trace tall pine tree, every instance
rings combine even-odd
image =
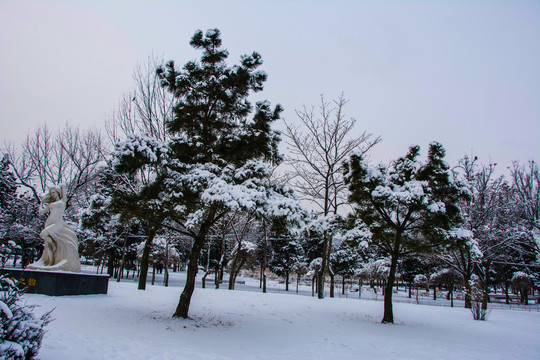
[[[257,102],[254,107],[248,100],[249,93],[261,91],[268,75],[256,69],[262,64],[261,56],[256,52],[241,57],[240,64],[227,67],[228,50],[223,49],[219,30],[213,29],[204,33],[199,30],[193,35],[190,45],[203,52],[200,61],[190,61],[181,69],[177,69],[172,61],[157,70],[163,85],[174,97],[173,118],[166,125],[171,140],[162,141],[154,138],[133,135],[116,146],[116,170],[122,172],[131,173],[144,166],[151,166],[155,169],[153,181],[130,200],[141,205],[136,211],[158,214],[156,225],[162,226],[167,221],[166,226],[190,237],[192,241],[185,287],[173,316],[186,318],[194,289],[198,259],[211,227],[231,211],[240,211],[260,216],[277,216],[286,218],[289,223],[300,221],[301,210],[291,191],[278,185],[267,184],[265,180],[269,173],[268,162],[277,163],[282,159],[277,150],[280,135],[271,129],[270,124],[279,118],[281,106],[271,107],[268,101]]]

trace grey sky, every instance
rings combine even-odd
[[[320,93],[335,99],[342,91],[350,101],[346,108],[347,114],[358,120],[358,130],[366,130],[384,138],[372,153],[373,160],[387,160],[404,154],[410,144],[419,144],[425,150],[429,141],[438,140],[446,147],[450,164],[466,153],[478,154],[483,162],[495,161],[505,167],[513,160],[540,159],[540,1],[173,1],[0,1],[0,141],[20,141],[27,132],[46,122],[54,129],[67,121],[84,126],[101,126],[122,94],[132,86],[131,75],[137,62],[143,62],[151,54],[174,60],[180,65],[199,56],[187,43],[196,29],[220,28],[225,48],[231,52],[230,63],[236,63],[240,55],[255,50],[262,54],[265,70],[269,75],[262,97],[286,107],[283,117],[290,121],[295,120],[294,110],[306,105],[318,105]]]

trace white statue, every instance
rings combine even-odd
[[[78,252],[78,241],[75,233],[66,223],[63,219],[63,215],[66,205],[66,190],[64,185],[58,186],[50,187],[47,193],[43,195],[39,209],[40,215],[50,212],[40,236],[45,241],[43,254],[41,258],[36,262],[27,266],[27,269],[80,272],[81,268]]]

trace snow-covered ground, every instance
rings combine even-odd
[[[108,295],[50,297],[42,295],[25,295],[28,303],[41,305],[35,312],[42,313],[54,308],[53,316],[56,320],[49,325],[38,358],[44,360],[73,359],[206,359],[431,359],[540,359],[540,313],[536,312],[493,310],[487,321],[473,321],[469,309],[438,307],[399,303],[394,304],[395,325],[381,325],[382,302],[340,298],[320,300],[307,296],[220,289],[196,289],[190,310],[191,320],[171,318],[182,289],[178,287],[148,286],[146,291],[137,290],[137,284],[132,281],[118,283],[111,281]],[[184,274],[172,274],[179,282]]]

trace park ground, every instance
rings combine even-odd
[[[486,321],[474,321],[469,310],[460,307],[432,306],[403,303],[394,303],[395,325],[381,324],[383,309],[382,302],[358,298],[351,293],[349,297],[319,299],[294,294],[295,287],[288,293],[274,289],[266,294],[256,291],[258,282],[247,278],[244,286],[237,286],[237,290],[197,288],[193,296],[189,319],[175,319],[171,317],[182,289],[181,284],[186,273],[171,273],[171,286],[165,288],[158,280],[154,286],[149,284],[146,291],[137,290],[137,283],[131,279],[120,282],[110,281],[107,295],[68,296],[58,297],[31,294],[25,295],[26,302],[40,306],[35,311],[40,314],[53,309],[53,322],[48,326],[38,358],[42,360],[71,359],[202,359],[206,360],[219,359],[415,359],[540,359],[540,312],[492,309]],[[311,291],[305,287],[300,290],[305,295]]]

